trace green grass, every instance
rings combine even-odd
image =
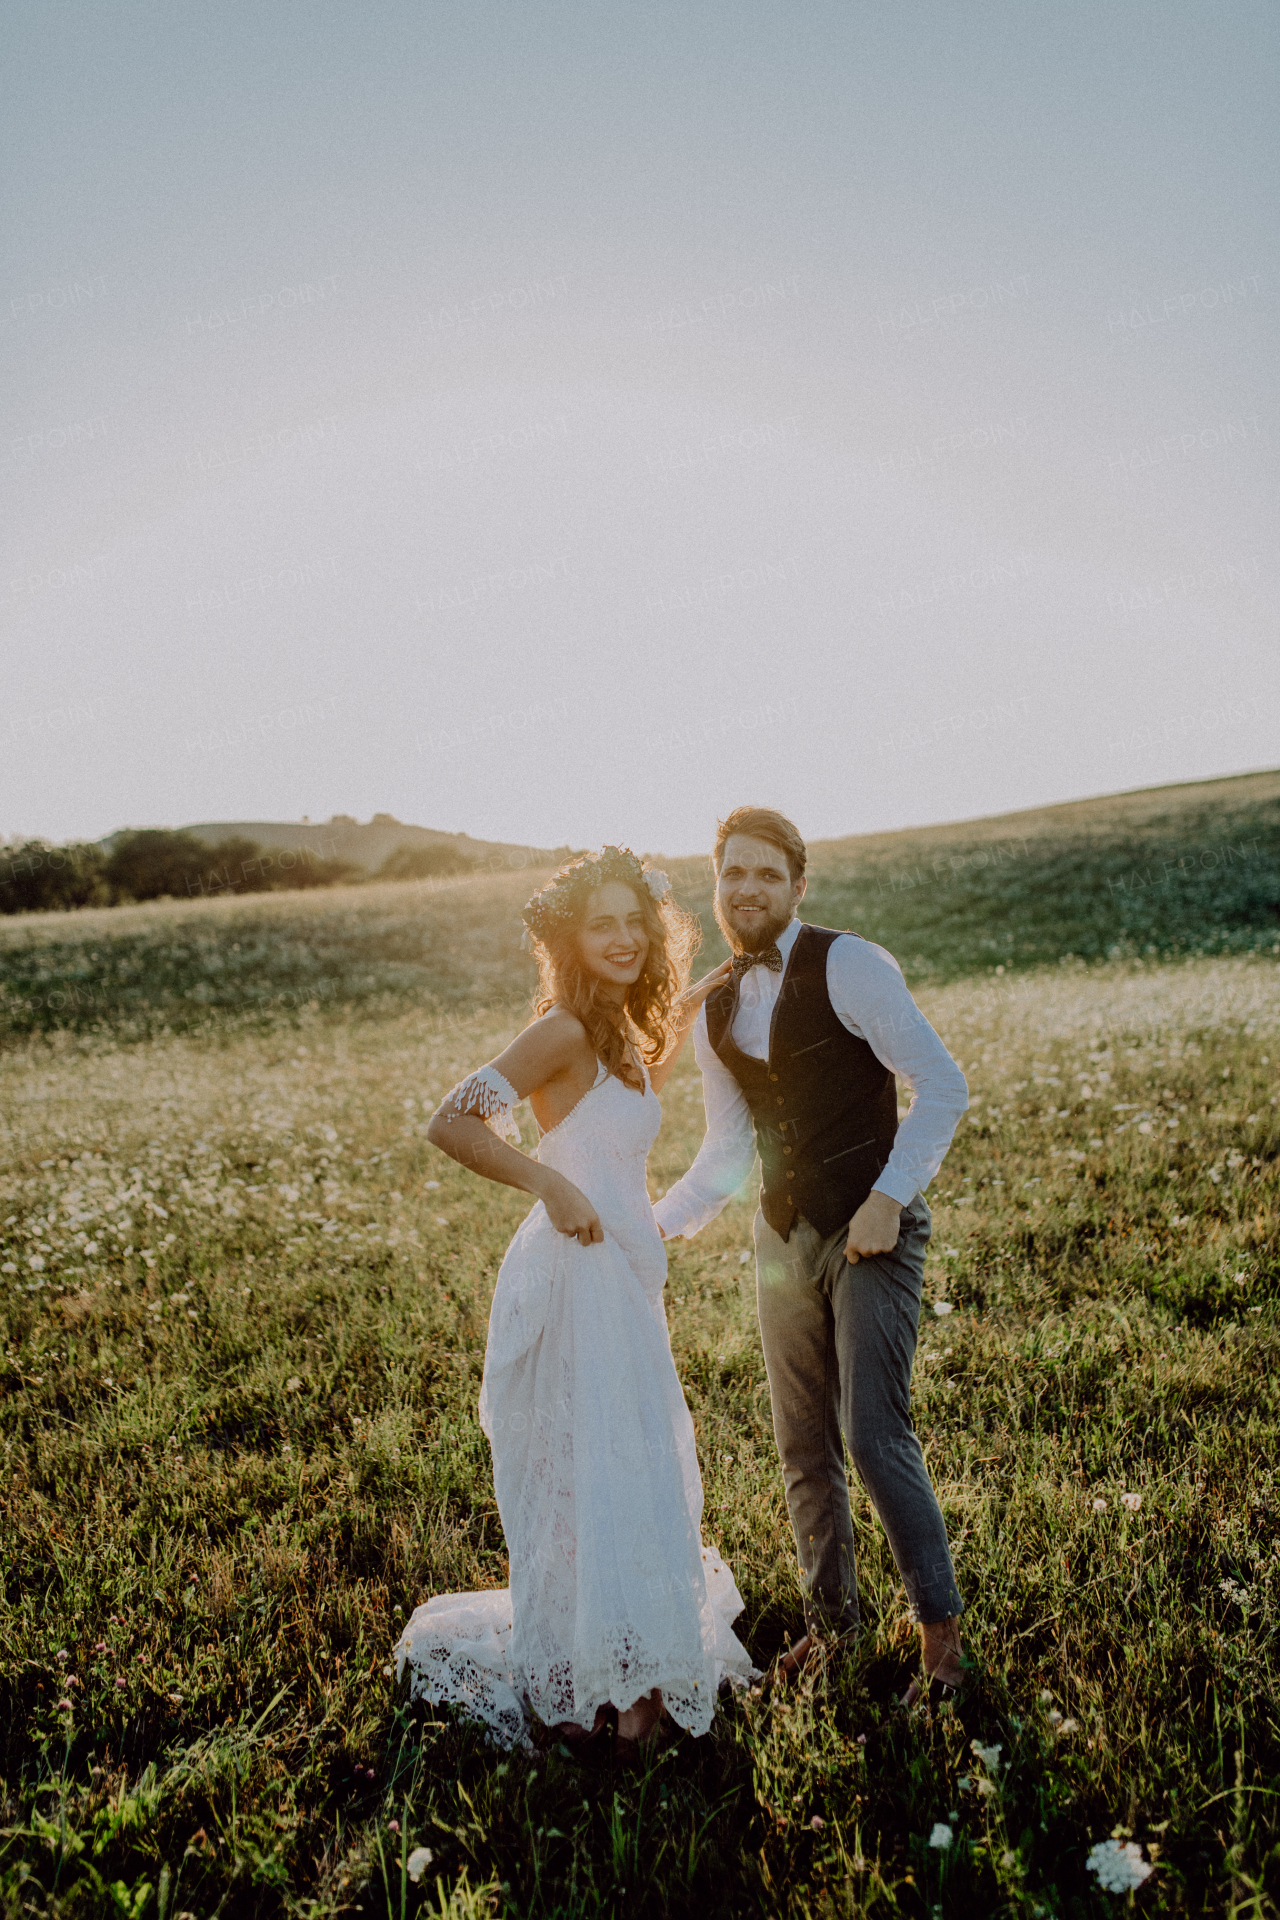
[[[1088,960],[1280,951],[1280,773],[1268,773],[1075,803],[959,825],[814,843],[805,918],[859,931],[894,951],[914,985],[1037,967],[1069,956]],[[0,917],[0,1041],[43,1030],[110,1034],[122,1039],[277,1022],[302,1010],[385,1011],[428,1004],[445,1018],[478,1001],[508,1004],[527,998],[534,972],[520,945],[519,907],[540,876],[520,872],[215,900],[158,901],[148,905]],[[679,895],[704,918],[709,962],[724,956],[711,916],[708,861],[672,862]]]
[[[1070,956],[1089,960],[1227,952],[1280,951],[1280,774],[1269,773],[1107,797],[945,827],[824,842],[813,849],[806,917],[839,927],[851,926],[888,946],[916,980],[946,980],[981,971],[1025,969]]]
[[[478,1914],[1095,1915],[1120,1907],[1084,1870],[1089,1847],[1116,1830],[1138,1839],[1157,1869],[1136,1903],[1147,1911],[1272,1915],[1279,1899],[1277,1622],[1280,1599],[1280,1270],[1276,1242],[1280,978],[1270,957],[1060,966],[925,988],[921,1001],[966,1069],[976,1099],[938,1181],[914,1406],[954,1542],[974,1669],[962,1717],[908,1718],[892,1704],[913,1666],[903,1591],[863,1495],[854,1504],[867,1635],[855,1656],[787,1701],[731,1701],[705,1741],[675,1741],[644,1776],[581,1769],[563,1753],[503,1757],[447,1714],[407,1713],[386,1671],[400,1624],[429,1593],[503,1583],[506,1559],[476,1405],[493,1277],[527,1199],[473,1179],[425,1145],[425,1120],[438,1095],[515,1030],[504,932],[520,877],[420,899],[423,919],[449,908],[453,943],[428,926],[433,1001],[415,1008],[393,977],[405,950],[390,888],[371,897],[365,1001],[343,1013],[316,993],[181,1033],[148,1014],[145,967],[128,1023],[18,1038],[0,1058],[0,1247],[4,1577],[0,1664],[0,1911],[7,1915]],[[673,1251],[667,1306],[707,1482],[707,1532],[733,1565],[747,1608],[739,1631],[764,1666],[801,1617],[751,1295],[749,1196]],[[250,943],[242,987],[359,963],[352,906],[309,901],[310,955],[289,902],[139,910],[128,938]],[[685,1168],[701,1134],[696,1075],[685,1058],[671,1081],[651,1170],[655,1193]],[[419,1845],[434,1856],[416,1887],[404,1864]],[[946,1851],[927,1845],[938,1821],[955,1833]]]
[[[103,1035],[127,1042],[170,1032],[217,1034],[249,1027],[269,1031],[301,1014],[340,1009],[374,1016],[411,1005],[432,1007],[444,1022],[472,1015],[477,1004],[526,1004],[534,973],[519,945],[519,909],[538,877],[514,875],[344,886],[312,893],[158,902],[77,912],[37,914],[0,919],[0,1043],[39,1032]]]

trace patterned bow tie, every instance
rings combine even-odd
[[[784,965],[783,958],[776,944],[771,944],[759,952],[753,953],[741,952],[733,958],[731,970],[735,983],[739,983],[748,971],[756,965],[763,965],[771,972],[782,973]]]

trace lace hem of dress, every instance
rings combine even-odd
[[[451,1705],[486,1728],[490,1743],[504,1748],[532,1746],[527,1706],[505,1659],[511,1631],[510,1593],[505,1591],[440,1596],[415,1611],[394,1651],[397,1680],[406,1684],[408,1698],[434,1705]]]
[[[518,1102],[519,1096],[504,1076],[491,1065],[485,1065],[468,1076],[453,1088],[442,1103],[441,1112],[450,1117],[458,1117],[470,1113],[479,1117],[499,1136],[516,1145],[520,1145],[520,1130],[512,1110]]]
[[[592,1649],[539,1661],[537,1672],[520,1671],[512,1666],[512,1597],[509,1589],[438,1595],[414,1611],[394,1650],[396,1676],[411,1700],[453,1707],[485,1728],[491,1743],[502,1747],[529,1746],[533,1713],[548,1727],[570,1720],[589,1726],[598,1707],[608,1702],[624,1709],[658,1685],[671,1719],[697,1737],[710,1729],[719,1690],[739,1691],[762,1677],[730,1625],[743,1608],[732,1574],[714,1548],[700,1549],[710,1613],[703,1621],[704,1635],[700,1651],[642,1645],[642,1636],[627,1627],[595,1636]]]

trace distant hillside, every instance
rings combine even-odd
[[[249,840],[268,850],[290,849],[309,852],[315,859],[351,864],[373,874],[401,847],[450,849],[458,854],[460,864],[467,861],[497,870],[545,865],[567,855],[568,849],[552,850],[474,839],[464,833],[452,834],[401,822],[387,814],[375,814],[370,822],[363,825],[350,816],[339,814],[326,823],[243,821],[193,824],[182,829],[211,846],[234,840]],[[100,842],[110,852],[128,829],[120,829]]]
[[[821,863],[845,861],[850,855],[877,857],[889,852],[899,857],[912,846],[938,848],[957,841],[973,847],[983,842],[1028,837],[1039,842],[1090,837],[1102,839],[1132,838],[1222,818],[1245,819],[1280,802],[1280,768],[1198,782],[1182,782],[954,822],[811,842],[810,857],[821,856]]]
[[[1280,770],[1157,788],[940,826],[814,842],[809,847],[809,888],[802,912],[806,920],[859,931],[891,949],[911,977],[952,977],[984,968],[1035,965],[1070,955],[1089,960],[1131,955],[1259,950],[1280,942]],[[710,882],[705,863],[681,863],[682,894],[709,925]]]
[[[805,920],[858,931],[894,952],[912,984],[1044,965],[1074,956],[1083,962],[1203,953],[1280,953],[1280,771],[1158,789],[946,826],[812,843]],[[28,912],[0,919],[0,1036],[69,1027],[135,1035],[246,1017],[283,1018],[303,1008],[373,1012],[412,1001],[450,1021],[481,1005],[517,1003],[533,989],[533,965],[520,946],[519,907],[536,881],[519,866],[527,850],[469,841],[495,863],[460,877],[328,886],[315,891],[172,900],[68,912]],[[724,955],[712,915],[709,861],[668,861],[678,897],[700,915],[706,938],[700,971]],[[262,836],[258,823],[226,823],[205,832]]]

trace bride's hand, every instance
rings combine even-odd
[[[678,1004],[691,1023],[699,1008],[710,994],[726,983],[731,976],[732,962],[731,956],[699,980],[692,983],[681,996]]]
[[[584,1194],[570,1180],[559,1178],[542,1196],[548,1216],[557,1231],[576,1238],[583,1247],[603,1242],[603,1230],[598,1215]]]

